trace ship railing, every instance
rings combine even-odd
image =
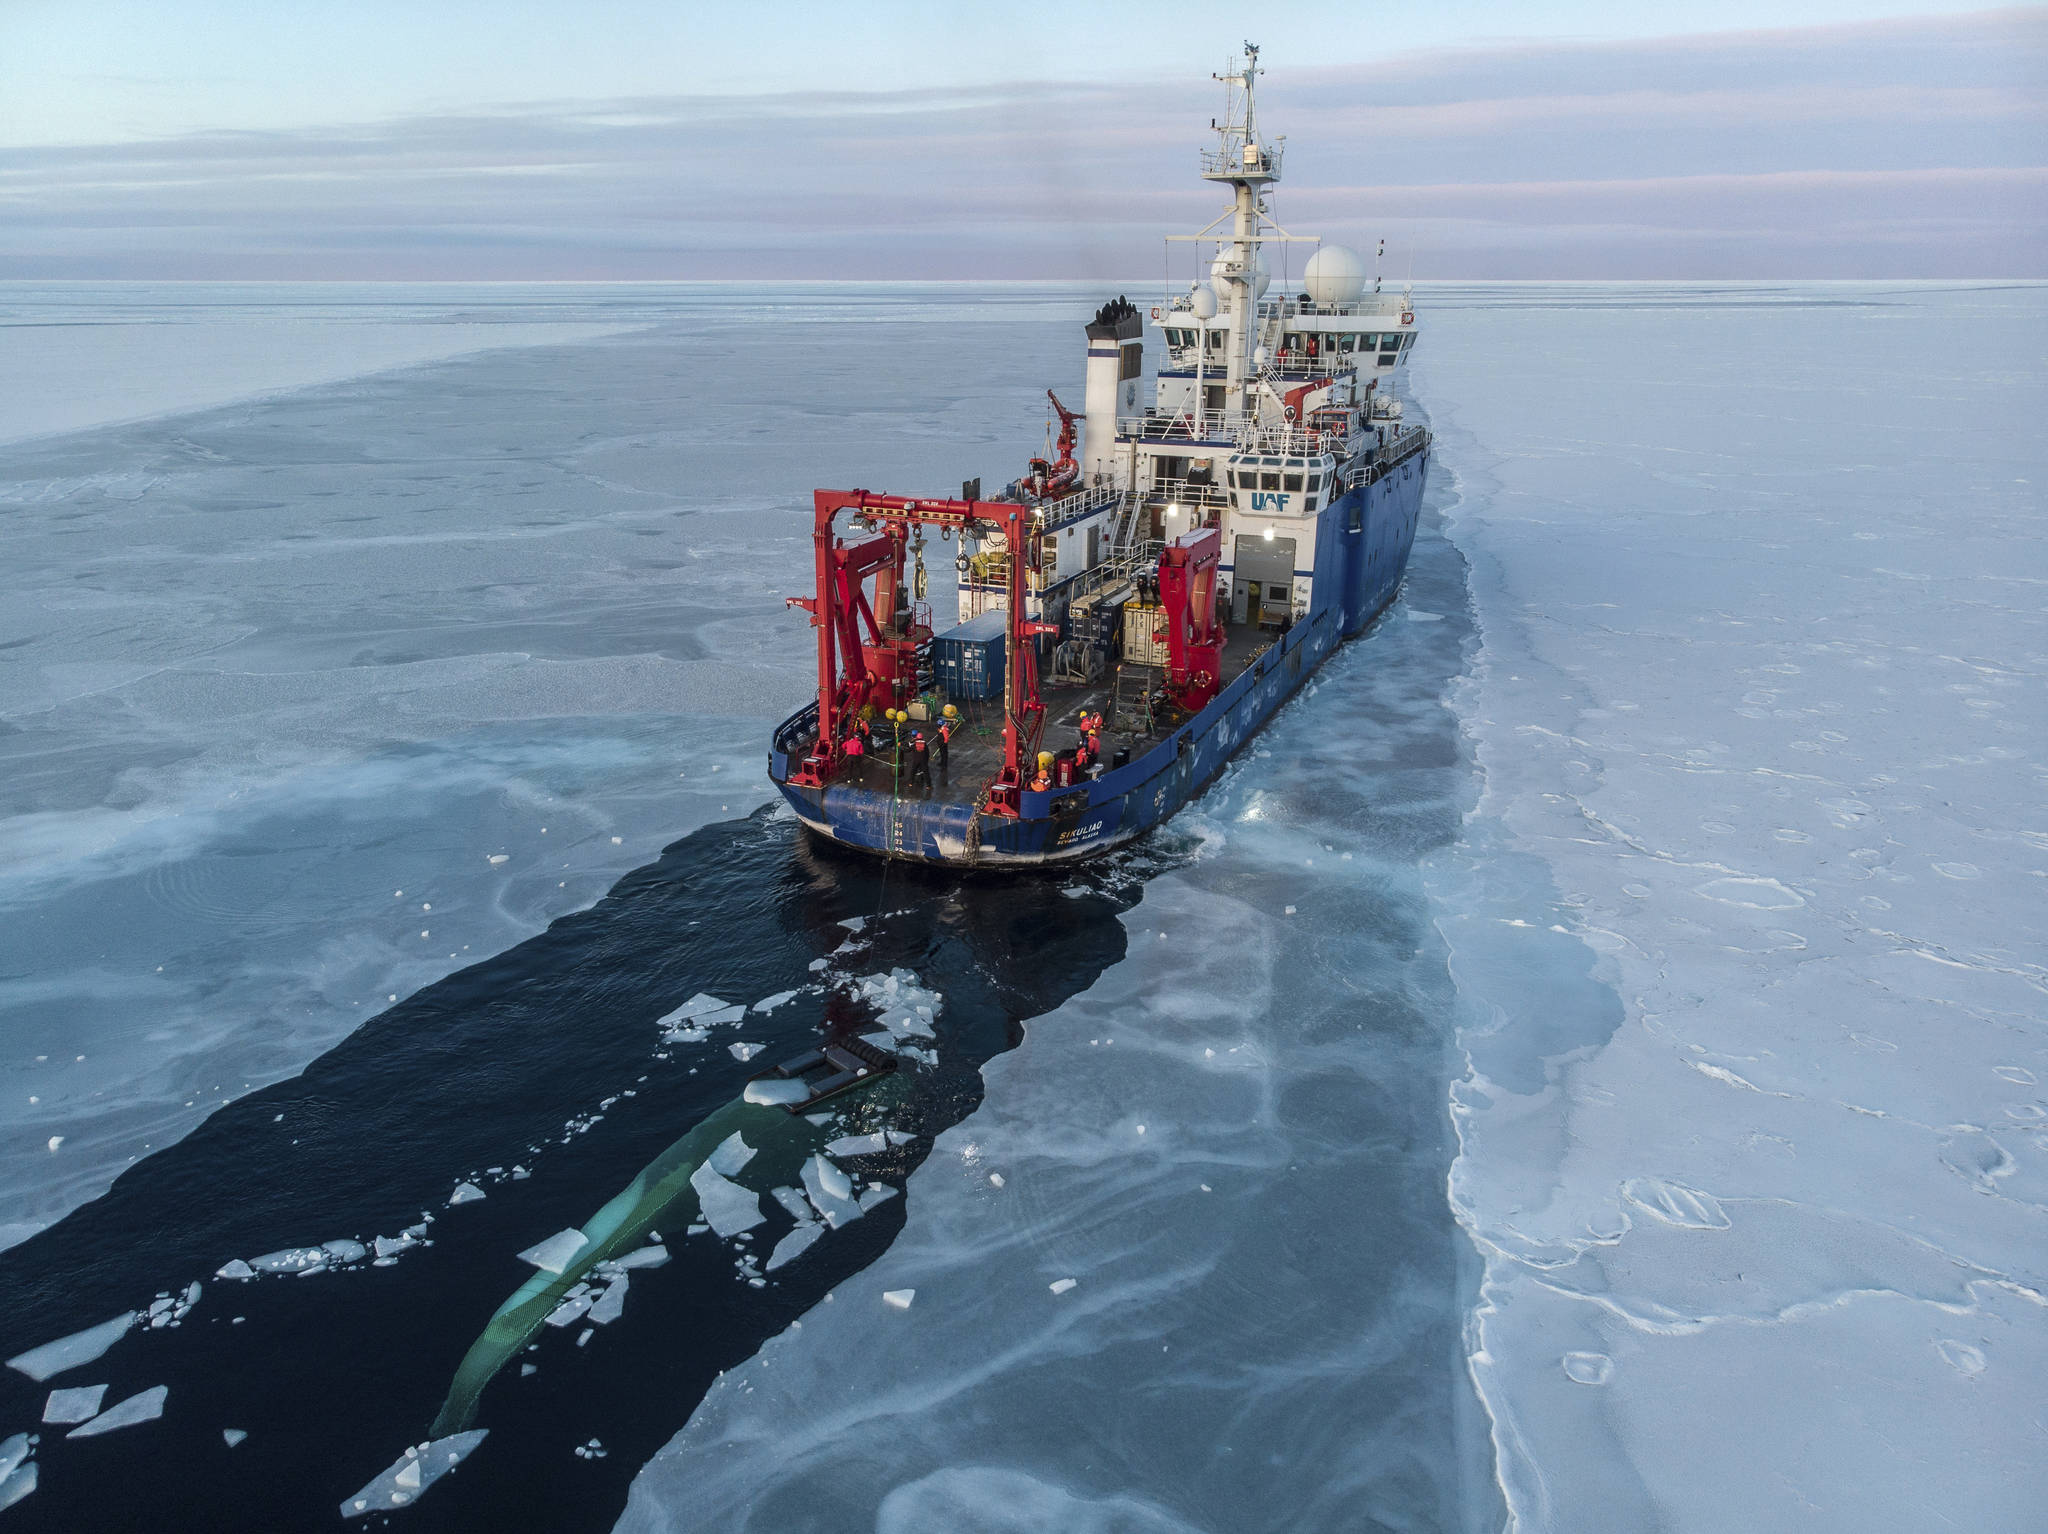
[[[1199,422],[1192,411],[1169,414],[1149,412],[1144,416],[1120,418],[1117,423],[1117,431],[1120,436],[1147,441],[1180,441],[1203,444],[1227,443],[1230,439],[1229,429],[1221,415],[1207,413]]]
[[[1203,176],[1213,178],[1249,177],[1255,179],[1280,176],[1284,151],[1282,146],[1253,143],[1222,150],[1203,150],[1199,152]]]
[[[1150,504],[1175,504],[1186,507],[1227,508],[1230,503],[1227,491],[1221,485],[1212,483],[1195,483],[1181,478],[1161,477],[1156,479],[1144,497]]]
[[[1313,457],[1328,453],[1343,456],[1355,447],[1356,435],[1333,429],[1320,429],[1312,426],[1247,424],[1234,434],[1238,452],[1291,457]]]
[[[773,735],[773,749],[786,755],[794,754],[796,750],[807,745],[818,733],[819,704],[814,697],[807,706],[782,724]]]
[[[1051,530],[1088,515],[1116,501],[1121,493],[1113,486],[1107,484],[1088,487],[1057,500],[1045,503],[1039,507],[1039,523],[1041,530]]]
[[[1343,479],[1346,490],[1360,488],[1383,478],[1394,468],[1423,451],[1432,439],[1426,428],[1412,427],[1401,431],[1345,472]]]

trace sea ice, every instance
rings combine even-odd
[[[98,1414],[107,1386],[102,1384],[95,1386],[63,1388],[51,1392],[47,1400],[42,1419],[45,1424],[70,1424],[84,1422]]]
[[[1048,1287],[1051,1293],[1055,1295],[1063,1295],[1077,1286],[1077,1280],[1070,1278],[1064,1278],[1051,1282]]]
[[[806,1219],[796,1225],[780,1239],[764,1265],[764,1271],[773,1272],[803,1253],[823,1235],[827,1227],[816,1220]]]
[[[862,1212],[859,1205],[853,1201],[851,1182],[845,1173],[820,1155],[813,1155],[805,1164],[802,1173],[802,1182],[806,1193],[825,1223],[835,1229],[860,1217]]]
[[[670,1259],[665,1245],[655,1244],[642,1247],[613,1260],[615,1265],[623,1270],[630,1270],[656,1267],[666,1264]]]
[[[737,1060],[745,1064],[765,1049],[765,1045],[757,1043],[741,1041],[728,1046],[729,1052]]]
[[[752,1160],[757,1152],[745,1142],[741,1132],[735,1131],[717,1146],[709,1155],[706,1163],[715,1171],[725,1177],[734,1176]]]
[[[325,1268],[329,1260],[328,1255],[322,1247],[284,1249],[249,1259],[247,1264],[255,1271],[261,1273],[300,1273]]]
[[[589,1308],[588,1319],[596,1325],[606,1325],[622,1316],[630,1282],[626,1275],[622,1274],[609,1284]]]
[[[222,1433],[222,1438],[227,1447],[232,1448],[237,1447],[248,1438],[248,1434],[246,1430],[234,1428],[223,1428]]]
[[[546,1324],[559,1328],[565,1328],[583,1319],[593,1306],[593,1296],[586,1290],[580,1293],[573,1290],[545,1317]],[[586,1288],[579,1284],[578,1289]]]
[[[168,1395],[168,1385],[159,1385],[130,1396],[67,1434],[68,1438],[90,1437],[160,1418]]]
[[[743,1100],[749,1103],[765,1106],[781,1106],[804,1101],[809,1095],[809,1090],[800,1080],[765,1078],[748,1081],[742,1094]]]
[[[852,1158],[877,1153],[887,1148],[889,1142],[883,1133],[875,1132],[867,1134],[844,1136],[827,1143],[823,1150],[831,1156],[841,1158]]]
[[[135,1314],[128,1313],[98,1325],[27,1351],[8,1360],[8,1366],[40,1382],[71,1369],[95,1361],[128,1331],[135,1321]]]
[[[587,1239],[579,1228],[567,1228],[518,1254],[519,1259],[545,1271],[558,1274],[565,1272],[570,1264],[583,1249]]]
[[[18,1466],[0,1480],[0,1510],[13,1506],[38,1489],[39,1470],[36,1462],[30,1461]]]
[[[488,1435],[488,1429],[477,1429],[440,1438],[407,1449],[392,1466],[339,1505],[345,1519],[409,1505],[430,1486],[462,1462]]]
[[[908,1310],[914,1301],[916,1290],[911,1288],[883,1291],[881,1298],[886,1305],[901,1310]]]
[[[18,1432],[0,1441],[0,1480],[6,1479],[27,1459],[33,1447],[29,1433]]]
[[[484,1191],[473,1184],[465,1181],[456,1186],[447,1202],[450,1207],[484,1199],[487,1195]]]
[[[224,1280],[246,1281],[256,1276],[255,1271],[247,1261],[237,1258],[223,1265],[215,1274],[216,1278]]]
[[[728,1238],[762,1223],[764,1219],[758,1195],[726,1180],[708,1160],[691,1175],[691,1185],[697,1192],[704,1221],[722,1238]]]

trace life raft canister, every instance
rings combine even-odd
[[[1413,323],[1415,314],[1411,311],[1401,313],[1400,320],[1401,325],[1409,325]]]

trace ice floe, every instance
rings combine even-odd
[[[587,1239],[581,1229],[567,1228],[518,1254],[520,1260],[548,1272],[559,1274],[564,1273],[586,1244]]]
[[[71,1369],[95,1361],[128,1331],[135,1321],[135,1313],[129,1312],[98,1325],[42,1345],[9,1359],[8,1366],[40,1382]]]
[[[815,1220],[808,1219],[800,1222],[782,1237],[770,1254],[764,1266],[764,1271],[773,1272],[802,1254],[824,1234],[826,1226]]]
[[[129,1397],[69,1432],[68,1438],[91,1437],[161,1418],[168,1393],[168,1385],[157,1385]]]
[[[74,1424],[88,1421],[99,1413],[107,1385],[100,1385],[60,1388],[50,1393],[41,1419],[46,1424]]]
[[[393,1465],[339,1505],[345,1519],[407,1506],[416,1500],[430,1486],[461,1463],[488,1435],[488,1429],[476,1429],[436,1439],[407,1449]]]
[[[759,1225],[764,1219],[758,1195],[731,1182],[721,1175],[710,1160],[698,1167],[691,1177],[691,1186],[696,1190],[704,1220],[721,1238],[731,1237]]]
[[[447,1202],[450,1207],[481,1200],[487,1197],[485,1192],[469,1181],[457,1183]]]

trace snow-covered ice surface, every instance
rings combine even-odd
[[[2044,388],[2048,287],[1844,284],[1713,288],[1469,289],[1437,296],[1413,380],[1439,431],[1437,473],[1455,479],[1451,534],[1469,558],[1483,644],[1456,704],[1483,766],[1484,790],[1457,849],[1432,862],[1429,888],[1460,992],[1468,1072],[1454,1099],[1461,1144],[1452,1197],[1488,1262],[1472,1371],[1495,1421],[1501,1479],[1522,1527],[1548,1531],[2037,1528],[2048,1491],[2039,1383],[2048,1367],[2048,814]]]
[[[0,439],[47,431],[46,403],[72,424],[157,412],[151,419],[14,443],[0,468],[0,920],[8,935],[0,992],[0,1244],[15,1243],[100,1191],[128,1162],[183,1137],[220,1103],[293,1073],[386,1005],[591,903],[674,838],[764,804],[763,731],[801,698],[808,666],[802,619],[781,602],[808,569],[809,491],[824,477],[937,491],[957,484],[963,464],[1018,461],[1036,442],[1036,376],[1074,366],[1069,321],[1094,291],[1063,285],[982,288],[674,285],[359,289],[11,283],[0,292]],[[944,436],[922,430],[932,365],[962,371],[946,326],[1006,329],[1043,364],[996,383],[968,371]],[[43,375],[70,337],[63,378],[99,384],[67,405]],[[212,403],[396,362],[419,364],[225,405]],[[869,340],[887,343],[903,381],[872,377]],[[814,365],[801,389],[785,365],[794,346]],[[167,371],[156,344],[168,333],[184,351]],[[44,362],[16,370],[25,334]]]
[[[0,443],[198,409],[483,350],[584,338],[640,324],[661,289],[631,284],[595,289],[531,285],[199,283],[0,281]]]

